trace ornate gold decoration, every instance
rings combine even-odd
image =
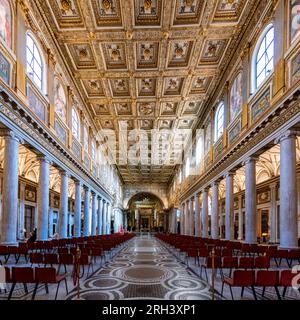
[[[102,0],[102,4],[105,11],[107,11],[111,9],[112,3],[111,5],[111,0]]]
[[[152,8],[152,0],[144,0],[144,7],[147,11],[148,10]]]
[[[66,12],[70,11],[71,9],[71,1],[69,0],[61,0],[60,2],[63,10]]]

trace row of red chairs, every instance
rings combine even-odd
[[[39,285],[45,285],[46,293],[49,293],[48,288],[48,284],[57,284],[57,288],[55,296],[56,301],[61,282],[64,281],[66,289],[66,294],[68,294],[68,289],[66,275],[56,275],[56,268],[41,268],[19,267],[13,267],[11,271],[9,267],[5,267],[5,280],[7,284],[12,284],[8,297],[8,300],[10,300],[12,296],[15,289],[16,284],[24,284],[25,293],[28,294],[27,284],[35,284],[35,286],[32,295],[32,300],[34,300],[38,289]]]
[[[239,287],[242,289],[241,293],[241,297],[243,297],[245,287],[251,287],[253,295],[255,300],[257,300],[257,296],[256,294],[255,287],[263,287],[262,296],[264,296],[266,287],[274,287],[277,295],[278,299],[282,299],[278,288],[283,287],[282,297],[285,297],[286,292],[287,288],[293,286],[293,279],[300,274],[300,272],[295,273],[290,270],[260,270],[256,271],[252,270],[235,270],[232,277],[224,277],[222,281],[222,286],[221,295],[223,296],[224,285],[228,285],[230,289],[232,300],[234,300],[234,297],[232,289],[234,287]],[[300,278],[298,281],[298,286],[300,283]]]

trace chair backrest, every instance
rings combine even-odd
[[[37,263],[37,264],[45,262],[44,261],[44,255],[41,253],[30,253],[30,262],[33,263]]]
[[[266,256],[259,256],[261,257],[256,257],[254,261],[254,266],[255,268],[264,269],[269,269],[270,267],[270,258]]]
[[[89,265],[90,262],[89,257],[87,254],[82,254],[79,260],[79,264],[82,265]]]
[[[297,278],[295,278],[296,276],[298,277],[297,282],[297,284],[300,284],[300,277],[298,276],[300,273],[300,271],[296,272],[296,273],[291,270],[282,270],[280,273],[280,286],[289,287],[293,286],[293,280]]]
[[[59,256],[59,260],[60,264],[62,264],[69,265],[74,264],[74,256],[71,254],[60,254]]]
[[[250,257],[240,257],[239,262],[239,268],[244,269],[252,269],[254,266],[254,259]]]
[[[206,267],[208,268],[212,268],[213,266],[213,259],[214,261],[214,268],[221,268],[222,266],[222,264],[221,257],[217,256],[213,257],[215,258],[209,257],[207,257],[206,263]]]
[[[53,254],[49,253],[51,254],[45,254],[44,259],[45,257],[45,263],[48,264],[57,264],[59,263],[58,256],[57,254]]]
[[[258,270],[256,273],[256,278],[255,285],[260,286],[278,286],[279,282],[279,270]]]
[[[12,281],[18,283],[33,283],[35,282],[34,273],[34,269],[29,267],[13,267],[12,270]]]
[[[47,267],[49,268],[44,267],[46,268],[35,268],[35,278],[36,282],[41,283],[55,283],[56,281],[56,269],[51,267],[52,268]]]
[[[233,257],[227,256],[223,258],[222,264],[222,268],[238,268],[238,259],[237,257]]]
[[[236,286],[250,286],[254,285],[255,281],[255,272],[252,270],[234,270],[233,275],[233,285]]]
[[[64,247],[59,247],[58,249],[58,253],[61,254],[68,254],[69,253],[69,249]]]

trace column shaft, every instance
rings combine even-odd
[[[203,238],[207,238],[208,236],[208,191],[206,188],[203,192],[202,209],[202,236]]]
[[[246,243],[252,244],[257,242],[257,213],[256,190],[256,160],[253,158],[251,158],[246,161],[245,165],[246,175],[246,185],[245,198],[246,212],[245,239]]]
[[[97,217],[96,200],[96,195],[93,191],[92,193],[92,228],[91,235],[94,236],[96,235],[97,227]]]
[[[268,240],[272,243],[276,243],[276,238],[277,231],[276,233],[277,219],[277,185],[278,184],[274,183],[270,185],[270,193],[271,207],[271,211],[269,220],[270,232],[270,240]]]
[[[48,231],[49,205],[49,195],[50,165],[48,159],[42,158],[38,160],[40,161],[39,176],[38,190],[37,199],[38,214],[37,235],[37,239],[43,241],[47,241],[49,236]]]
[[[243,210],[242,195],[239,195],[238,198],[238,218],[239,223],[238,236],[238,240],[243,240],[243,226],[244,222],[243,219]]]
[[[195,231],[194,233],[195,224],[194,209],[194,204],[192,199],[190,199],[189,205],[190,203],[189,210],[189,234],[190,236],[194,236],[195,234],[194,235]]]
[[[103,235],[107,234],[106,231],[107,215],[107,207],[106,202],[107,201],[103,200],[103,225],[102,223],[103,231]]]
[[[298,246],[297,231],[297,193],[296,170],[296,136],[292,133],[288,132],[280,139],[280,173],[280,247],[285,248],[293,248]]]
[[[212,186],[212,205],[211,224],[211,235],[213,239],[219,239],[219,184],[218,182],[214,182]]]
[[[68,182],[69,178],[66,172],[62,171],[64,172],[61,172],[61,179],[60,200],[60,210],[59,215],[60,213],[59,222],[59,237],[62,238],[67,238],[67,234],[68,214]]]
[[[4,244],[16,244],[17,240],[17,216],[18,194],[18,170],[19,152],[19,148],[20,142],[17,137],[16,138],[12,132],[5,136],[4,158],[3,167],[3,188],[2,209],[1,232],[1,242]]]
[[[103,202],[101,197],[98,197],[98,235],[102,235],[102,223],[103,219],[102,221]]]
[[[90,234],[90,189],[87,187],[85,187],[84,192],[85,190],[84,199],[84,230],[83,235],[85,236],[89,236]]]
[[[195,194],[194,198],[195,200],[195,235],[196,237],[200,237],[201,232],[200,225],[200,203],[199,194]]]
[[[75,204],[74,223],[74,236],[76,237],[80,237],[81,235],[81,205],[82,201],[81,190],[81,184],[79,181],[75,181]]]
[[[226,175],[226,189],[225,210],[225,236],[226,240],[233,240],[234,236],[234,228],[233,230],[234,224],[234,201],[233,180],[233,175],[234,174],[230,173]]]

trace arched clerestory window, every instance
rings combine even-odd
[[[74,106],[72,109],[72,132],[75,138],[79,141],[80,141],[80,120],[79,115]]]
[[[224,129],[224,104],[225,103],[221,102],[218,107],[216,111],[215,118],[215,142],[223,135]]]
[[[272,24],[271,24],[266,27],[264,31],[261,35],[257,43],[253,54],[252,67],[252,90],[253,92],[260,87],[267,77],[273,72],[274,66],[274,41],[275,39],[274,28]]]

